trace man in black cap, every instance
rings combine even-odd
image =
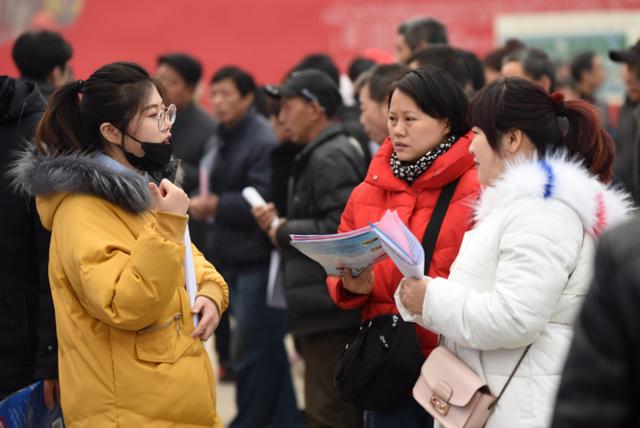
[[[326,274],[321,266],[289,245],[289,234],[336,234],[343,209],[353,188],[363,180],[366,171],[364,155],[358,142],[347,134],[342,125],[334,117],[342,102],[338,88],[328,75],[318,70],[301,70],[293,73],[281,87],[269,87],[268,92],[281,100],[279,118],[293,143],[305,145],[296,158],[290,179],[287,211],[276,225],[271,223],[277,215],[273,206],[253,211],[260,225],[269,235],[274,243],[283,250],[284,268],[284,286],[288,312],[294,335],[298,338],[305,364],[305,394],[307,423],[309,427],[359,427],[362,423],[362,415],[355,407],[341,400],[333,383],[333,378],[339,355],[346,344],[353,340],[360,322],[359,311],[345,311],[337,307],[330,298],[326,285]]]
[[[188,195],[198,188],[198,174],[199,164],[205,152],[207,141],[216,131],[216,122],[194,102],[194,92],[203,72],[200,63],[191,56],[181,53],[173,53],[160,56],[157,60],[156,77],[162,85],[165,93],[165,104],[175,104],[178,112],[171,130],[175,157],[182,160],[182,166],[185,172],[183,187]]]
[[[636,44],[627,49],[610,51],[609,56],[612,61],[623,63],[622,73],[627,92],[625,102],[620,111],[617,132],[615,140],[616,144],[616,156],[614,165],[615,179],[631,193],[636,203],[640,203],[640,39]]]

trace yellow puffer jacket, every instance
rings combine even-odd
[[[201,342],[190,337],[194,327],[185,285],[183,236],[188,217],[146,209],[136,213],[148,203],[149,197],[141,186],[146,185],[145,180],[120,172],[125,181],[106,170],[92,171],[98,178],[94,180],[82,176],[57,186],[55,181],[65,162],[53,162],[49,159],[31,172],[31,192],[38,194],[37,205],[43,225],[52,232],[49,273],[55,310],[59,345],[59,373],[62,407],[67,425],[73,427],[222,427],[216,412],[215,382],[210,362]],[[221,313],[228,307],[228,288],[222,277],[194,246],[193,251],[199,294],[212,299]],[[96,159],[81,157],[81,167],[90,172]],[[108,180],[115,180],[119,184],[111,187]],[[121,186],[129,193],[121,194]]]

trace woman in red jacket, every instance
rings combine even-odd
[[[450,266],[457,254],[464,234],[470,227],[473,203],[478,195],[479,186],[472,156],[468,151],[471,139],[470,128],[465,119],[468,102],[463,92],[450,75],[437,68],[429,67],[410,72],[395,83],[390,92],[388,122],[389,136],[372,161],[364,182],[353,190],[342,217],[339,231],[344,232],[363,227],[379,220],[387,209],[395,210],[418,239],[422,239],[436,203],[443,187],[455,180],[459,180],[444,219],[428,270],[429,276],[448,276]],[[380,314],[398,313],[393,295],[403,276],[390,259],[386,259],[354,278],[348,270],[340,277],[328,277],[329,295],[343,309],[363,308],[362,319],[370,319]],[[365,411],[365,427],[423,427],[432,422],[431,417],[409,396],[398,407],[388,411]],[[418,339],[425,357],[436,347],[438,338],[436,334],[417,326]]]

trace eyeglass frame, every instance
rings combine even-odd
[[[171,126],[167,127],[164,125],[167,119],[170,123],[170,125],[174,125],[177,114],[177,108],[174,103],[164,108],[160,108],[156,116],[159,131],[163,132],[169,129]],[[173,114],[172,116],[169,114],[170,110]]]

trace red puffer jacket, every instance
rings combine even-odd
[[[459,181],[443,222],[428,271],[430,277],[448,277],[450,266],[457,255],[464,234],[471,226],[473,205],[480,189],[472,156],[468,151],[472,137],[470,133],[458,139],[446,153],[442,155],[410,186],[406,181],[395,177],[390,167],[390,159],[393,149],[391,142],[388,138],[373,159],[364,182],[354,189],[342,215],[339,231],[344,232],[363,227],[379,220],[387,209],[396,209],[400,217],[415,235],[421,241],[442,188],[460,176]],[[375,284],[370,295],[353,295],[345,290],[340,277],[328,277],[327,282],[330,297],[343,309],[363,308],[362,319],[370,319],[378,314],[398,313],[393,296],[398,285],[403,276],[390,259],[386,259],[374,266]],[[422,351],[426,356],[437,344],[437,335],[416,325]]]

